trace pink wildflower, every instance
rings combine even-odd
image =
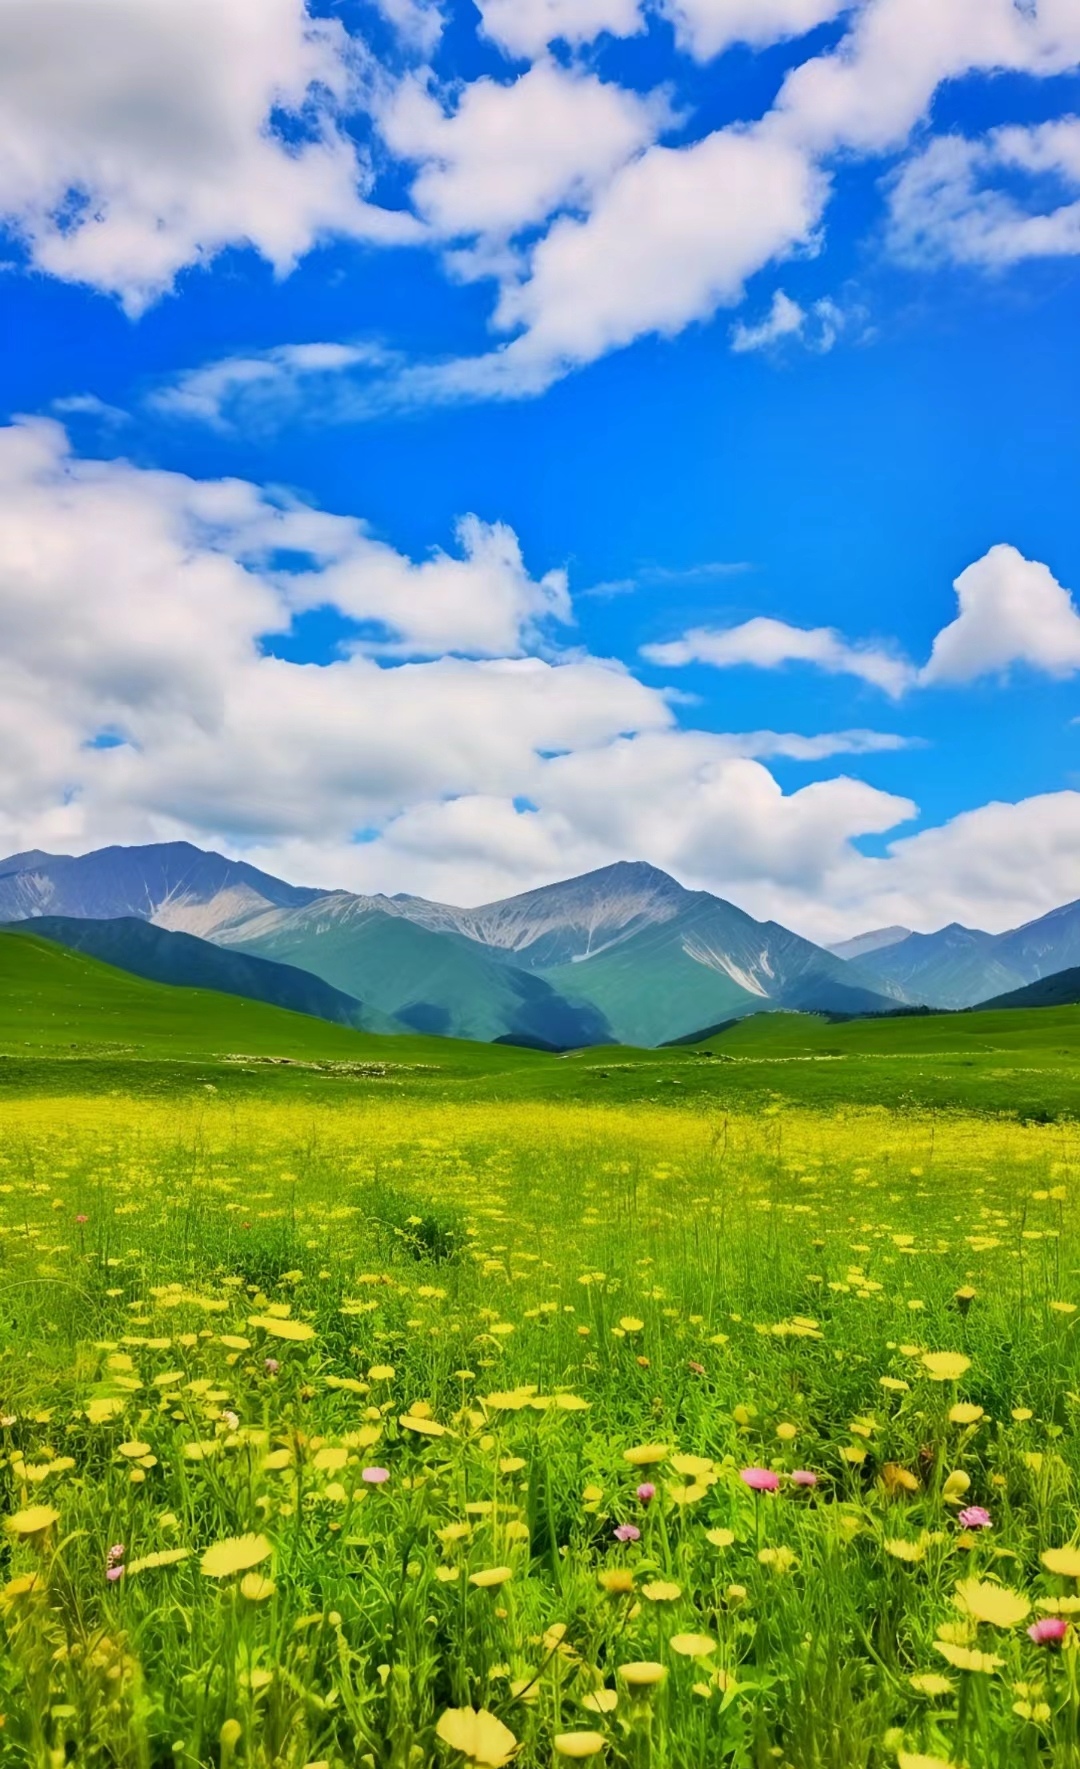
[[[87,1214],[80,1213],[75,1216],[75,1223],[81,1226],[86,1224],[89,1219]]]
[[[108,1560],[109,1564],[113,1564],[123,1559],[125,1551],[124,1544],[114,1544],[108,1551]]]
[[[646,1506],[656,1497],[656,1488],[654,1484],[646,1482],[638,1486],[636,1490],[636,1496],[642,1505]]]
[[[1029,1627],[1027,1631],[1030,1639],[1037,1645],[1057,1646],[1067,1633],[1068,1623],[1063,1617],[1047,1616],[1038,1620]]]
[[[117,1582],[123,1577],[125,1569],[123,1564],[109,1565],[106,1570],[106,1577],[109,1582]]]
[[[362,1470],[361,1478],[366,1484],[376,1486],[386,1483],[390,1478],[390,1471],[380,1467],[367,1467]]]
[[[280,1363],[276,1358],[268,1357],[264,1361],[264,1368],[269,1375],[276,1375],[280,1369]]]
[[[971,1506],[959,1512],[958,1521],[960,1526],[966,1530],[973,1530],[988,1529],[992,1527],[992,1519],[990,1513],[984,1508],[980,1506]]]
[[[746,1486],[755,1492],[774,1492],[779,1488],[780,1482],[779,1475],[771,1470],[758,1467],[752,1467],[740,1471],[740,1478]]]
[[[803,1488],[812,1488],[818,1485],[818,1477],[816,1473],[806,1470],[795,1470],[790,1476],[792,1483]]]
[[[624,1544],[638,1541],[642,1538],[640,1529],[631,1524],[623,1524],[616,1527],[613,1533],[616,1540]]]

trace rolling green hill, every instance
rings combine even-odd
[[[1020,1013],[1001,1009],[974,1010],[955,1014],[898,1014],[832,1023],[817,1015],[762,1012],[702,1041],[719,1054],[730,1056],[858,1056],[895,1057],[951,1053],[962,1055],[1057,1050],[1080,1058],[1080,1010],[1069,1007],[1056,1011]]]
[[[31,934],[0,932],[0,1054],[8,1057],[97,1058],[113,1062],[119,1077],[134,1060],[248,1056],[299,1062],[356,1065],[468,1063],[484,1048],[414,1037],[382,1038],[232,995],[149,982]],[[531,1053],[501,1049],[495,1054],[503,1066],[538,1060]]]
[[[46,939],[153,982],[236,995],[361,1030],[389,1034],[403,1030],[397,1022],[305,970],[223,948],[187,933],[168,930],[133,917],[99,920],[64,917],[41,917],[9,924],[3,931]]]
[[[981,1010],[1006,1008],[1010,1009],[1045,1008],[1080,1003],[1080,967],[1073,967],[983,1003]]]
[[[1041,1121],[1080,1118],[1080,1007],[941,1015],[900,1015],[835,1024],[817,1016],[767,1011],[719,1027],[696,1045],[659,1049],[588,1050],[556,1059],[551,1068],[523,1072],[513,1079],[518,1092],[615,1104],[644,1099],[667,1105],[712,1106],[719,1129],[726,1110],[757,1109],[781,1114],[792,1105],[842,1113],[849,1108],[963,1111]]]
[[[662,1049],[596,1048],[555,1055],[476,1042],[407,1035],[379,1037],[228,995],[147,982],[29,934],[0,932],[0,1092],[65,1096],[78,1093],[187,1095],[209,1083],[231,1096],[268,1098],[300,1090],[313,1104],[354,1093],[409,1098],[543,1100],[556,1112],[562,1103],[690,1105],[715,1112],[718,1131],[729,1108],[780,1111],[790,1104],[841,1112],[852,1107],[964,1110],[1042,1120],[1080,1116],[1080,1006],[854,1020],[840,1024],[797,1013],[763,1012],[719,1029],[696,1046]]]

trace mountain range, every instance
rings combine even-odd
[[[1080,962],[1080,904],[1072,904],[1011,933],[997,936],[954,926],[926,936],[900,928],[878,930],[825,950],[774,922],[763,923],[709,892],[688,890],[650,864],[626,862],[480,907],[461,908],[411,896],[365,896],[298,886],[186,843],[165,843],[63,857],[32,851],[0,861],[0,919],[148,978],[241,994],[375,1032],[411,1031],[559,1049],[606,1042],[653,1046],[684,1038],[703,1027],[773,1008],[846,1015],[890,1012],[901,1006],[964,1007],[1008,993]]]
[[[887,993],[898,993],[911,1002],[944,1009],[960,1009],[989,1002],[1080,964],[1080,904],[1077,900],[1016,929],[996,935],[954,924],[930,934],[908,933],[903,938],[862,953],[857,962],[872,986]]]

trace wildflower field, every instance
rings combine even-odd
[[[265,1091],[245,1098],[7,1097],[0,1111],[1,1764],[121,1769],[543,1767],[574,1759],[637,1769],[849,1769],[1080,1765],[1080,1437],[1080,1135],[1075,1127],[939,1113],[518,1101],[474,1103],[339,1092],[317,1101]]]

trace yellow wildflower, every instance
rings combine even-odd
[[[257,1534],[248,1534],[243,1536],[225,1539],[214,1544],[204,1552],[199,1568],[205,1577],[226,1578],[254,1567],[271,1556],[272,1546],[265,1536]]]
[[[470,1764],[481,1765],[485,1769],[500,1769],[509,1762],[517,1747],[517,1737],[487,1709],[477,1710],[467,1707],[447,1710],[441,1715],[436,1728],[437,1736],[451,1748],[462,1753]]]
[[[59,1512],[47,1505],[38,1505],[16,1512],[5,1520],[5,1527],[9,1534],[26,1539],[45,1534],[59,1519]]]
[[[1045,1551],[1041,1556],[1043,1566],[1054,1575],[1072,1579],[1080,1579],[1080,1547],[1063,1547]]]
[[[512,1577],[512,1568],[502,1566],[478,1571],[470,1575],[469,1582],[481,1589],[498,1588]]]
[[[682,1656],[693,1658],[705,1658],[715,1650],[717,1644],[711,1637],[701,1634],[686,1633],[674,1636],[669,1642],[671,1650]]]
[[[653,1444],[633,1447],[623,1452],[624,1459],[633,1466],[648,1466],[660,1463],[666,1459],[670,1453],[669,1446],[662,1444]]]
[[[957,1586],[954,1601],[959,1609],[974,1620],[1005,1629],[1019,1625],[1030,1615],[1030,1604],[1021,1594],[992,1582],[969,1579]]]
[[[971,1367],[971,1360],[962,1354],[951,1352],[927,1352],[922,1355],[921,1362],[932,1380],[942,1382],[959,1380]]]

